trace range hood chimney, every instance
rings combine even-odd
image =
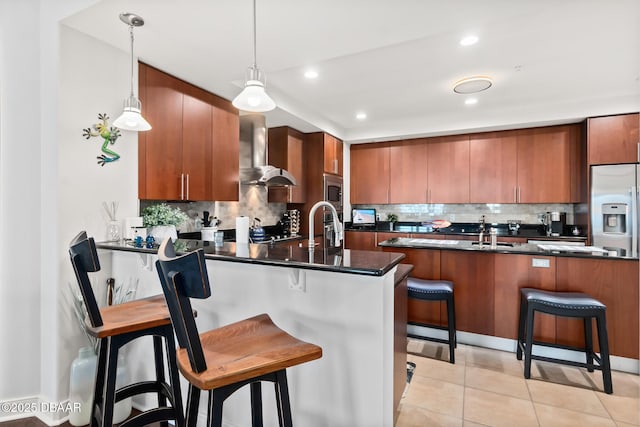
[[[248,114],[240,116],[240,157],[239,161],[240,175],[240,182],[244,184],[274,186],[286,186],[297,185],[295,178],[288,171],[267,164],[267,135],[266,120],[264,114]]]

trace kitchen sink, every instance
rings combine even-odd
[[[503,242],[497,242],[496,244],[497,246],[508,247],[513,247],[513,243]],[[483,246],[491,246],[490,243],[491,242],[483,242]],[[471,243],[473,245],[478,245],[481,243],[476,241]]]

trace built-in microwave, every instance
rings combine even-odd
[[[338,213],[341,214],[343,210],[343,181],[342,177],[334,175],[328,174],[323,174],[324,188],[324,200],[332,204]]]

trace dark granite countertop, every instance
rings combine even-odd
[[[623,256],[607,251],[589,246],[565,245],[550,242],[547,248],[541,247],[535,244],[519,243],[500,243],[495,248],[491,248],[487,242],[481,246],[472,241],[464,240],[443,240],[424,238],[392,238],[377,244],[383,247],[414,248],[472,251],[514,254],[524,254],[544,256],[578,257],[589,258],[602,258],[624,260],[638,260],[638,257]]]
[[[377,222],[375,226],[363,227],[355,227],[350,223],[345,224],[345,231],[357,231],[370,232],[374,231],[383,232],[401,233],[424,234],[426,239],[429,235],[468,236],[478,236],[480,223],[453,223],[449,227],[434,229],[433,226],[426,223],[416,222],[397,222],[391,230],[389,222]],[[536,224],[521,224],[520,228],[517,233],[511,233],[508,228],[508,224],[499,224],[487,223],[485,226],[485,235],[488,235],[488,231],[492,228],[496,228],[498,236],[522,238],[540,240],[555,240],[586,241],[587,237],[583,235],[573,236],[567,231],[566,235],[556,236],[547,236],[544,229],[544,226]]]
[[[174,244],[178,254],[203,248],[206,259],[235,262],[287,267],[365,275],[382,276],[388,272],[404,258],[404,254],[384,252],[353,250],[338,248],[330,248],[316,247],[311,253],[307,247],[301,247],[296,244],[281,243],[273,244],[250,244],[240,245],[230,242],[226,242],[220,246],[215,246],[213,242],[197,240],[178,239]],[[96,247],[101,249],[153,254],[157,253],[157,246],[152,249],[134,247],[132,242],[97,242]]]

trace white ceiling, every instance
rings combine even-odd
[[[304,132],[323,129],[347,141],[355,142],[571,122],[587,117],[640,110],[640,0],[315,0],[257,0],[257,63],[267,77],[267,90],[279,107],[266,115],[269,126],[288,125]],[[252,0],[104,0],[62,21],[67,25],[129,53],[129,30],[118,18],[120,12],[133,12],[145,18],[145,26],[135,29],[135,51],[140,60],[230,100],[240,91],[246,69],[252,62]],[[493,77],[493,87],[476,95],[479,101],[474,107],[463,104],[466,96],[452,92],[453,83],[464,77],[479,74]],[[467,34],[477,34],[479,41],[475,46],[461,47],[458,41]],[[306,80],[302,73],[311,66],[320,73],[315,81]],[[357,111],[367,112],[367,120],[356,120]]]

